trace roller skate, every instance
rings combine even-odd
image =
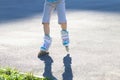
[[[69,52],[69,37],[68,33],[69,35],[68,31],[64,30],[62,30],[61,33],[62,43],[65,47],[67,52]]]
[[[49,36],[45,36],[44,39],[44,41],[41,47],[40,48],[40,52],[38,53],[38,57],[49,54],[48,50],[51,44],[52,40]]]

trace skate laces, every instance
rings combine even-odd
[[[49,36],[45,36],[44,39],[44,41],[41,47],[41,50],[45,51],[49,51],[48,50],[51,44],[52,40]]]
[[[69,38],[68,31],[64,30],[62,30],[61,33],[62,38],[62,42],[64,46],[68,46],[69,42]]]

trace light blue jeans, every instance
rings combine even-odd
[[[53,3],[49,2],[46,0],[45,0],[44,7],[43,15],[42,22],[43,23],[50,23],[50,18],[52,13],[56,8],[58,18],[58,22],[59,24],[63,23],[67,23],[65,11],[65,0],[60,0],[57,2]]]

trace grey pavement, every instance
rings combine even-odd
[[[104,11],[99,10],[100,5],[97,10],[90,9],[88,10],[87,11],[86,7],[82,9],[67,9],[68,28],[70,35],[70,52],[66,52],[61,42],[60,30],[61,30],[59,25],[57,23],[57,17],[55,13],[53,14],[51,22],[51,33],[52,39],[53,41],[49,51],[50,52],[49,56],[45,56],[40,58],[36,58],[39,51],[39,48],[43,40],[43,28],[41,22],[42,13],[31,15],[33,16],[19,18],[17,19],[7,19],[6,17],[7,22],[1,22],[0,25],[0,66],[7,66],[15,68],[22,72],[33,72],[35,75],[47,77],[51,77],[58,80],[120,80],[120,26],[120,16],[119,9],[117,8],[113,5],[113,8],[117,10],[117,11],[108,10]],[[109,5],[110,3],[112,8],[112,2],[108,3]],[[113,4],[117,2],[117,0],[115,0]],[[107,5],[106,1],[104,5]]]

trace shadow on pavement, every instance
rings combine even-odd
[[[67,9],[81,10],[89,10],[100,11],[105,12],[103,11],[108,12],[120,12],[120,0],[66,0],[67,4],[65,5],[67,5]]]
[[[11,21],[14,20],[28,17],[33,16],[37,14],[43,13],[42,12],[43,10],[44,0],[0,0],[0,23],[3,22]],[[66,0],[66,8],[72,10],[78,10],[76,11],[83,10],[92,10],[99,11],[114,12],[120,12],[120,0]]]
[[[63,80],[73,80],[73,75],[71,67],[72,61],[72,57],[71,59],[70,54],[67,54],[63,59],[64,67],[65,67],[63,75],[62,73]]]
[[[43,76],[49,78],[51,79],[49,80],[57,80],[52,74],[52,66],[53,60],[49,55],[45,55],[38,58],[43,61],[44,61],[45,65]]]
[[[14,20],[28,17],[33,16],[37,14],[40,14],[43,10],[44,0],[0,0],[0,22],[4,22]]]

